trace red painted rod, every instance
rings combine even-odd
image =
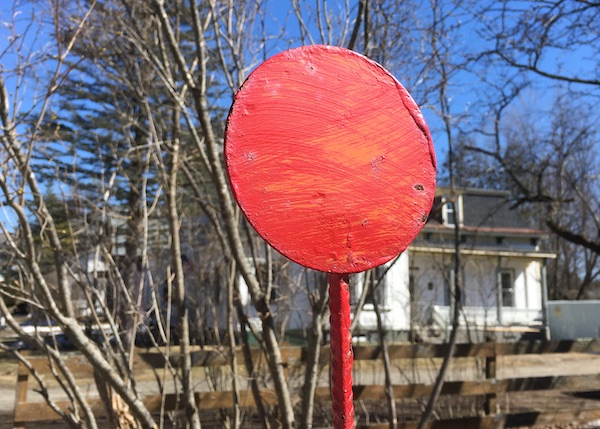
[[[330,301],[330,333],[332,394],[333,406],[334,429],[354,429],[354,413],[352,383],[352,366],[353,362],[352,341],[350,330],[351,321],[350,312],[350,298],[348,274],[328,273]]]

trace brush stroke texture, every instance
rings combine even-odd
[[[380,65],[361,55],[342,48],[320,45],[313,45],[286,51],[267,60],[250,75],[236,96],[228,120],[225,136],[225,153],[228,173],[234,194],[247,218],[260,235],[280,252],[301,265],[326,272],[339,273],[359,272],[387,262],[404,250],[421,230],[429,213],[435,190],[436,161],[429,130],[417,105],[398,81]]]

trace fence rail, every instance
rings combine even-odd
[[[501,412],[498,400],[500,396],[518,392],[536,392],[549,391],[570,393],[600,391],[600,341],[526,341],[514,343],[503,343],[459,344],[453,360],[467,359],[480,361],[483,377],[475,380],[469,379],[448,381],[444,384],[442,394],[460,397],[478,396],[483,398],[483,406],[476,416],[432,421],[428,428],[494,428],[582,422],[600,419],[600,399],[596,405],[585,409],[563,410],[533,410],[511,413]],[[598,356],[596,370],[584,375],[554,374],[550,376],[514,377],[498,378],[498,358],[519,355],[539,355],[540,363],[553,354],[585,353],[594,358]],[[21,363],[18,370],[14,420],[16,428],[25,428],[26,424],[60,419],[57,413],[45,402],[29,401],[31,370]],[[448,349],[444,344],[400,344],[389,346],[390,359],[394,361],[407,361],[430,360],[443,357]],[[212,368],[227,367],[230,361],[228,349],[208,348],[192,352],[192,362],[195,367]],[[197,391],[196,396],[200,410],[220,410],[233,407],[233,393],[224,389],[219,391]],[[163,369],[167,364],[177,368],[178,360],[174,353],[167,362],[162,352],[139,352],[134,363],[134,371]],[[394,397],[398,400],[421,397],[426,399],[433,387],[431,383],[419,383],[393,384]],[[382,402],[385,397],[385,386],[378,384],[355,384],[354,389],[354,400],[366,403]],[[162,408],[173,411],[178,405],[177,396],[171,393],[163,395],[153,394],[145,395],[143,400],[150,411],[157,412]],[[282,357],[288,372],[301,368],[306,357],[306,349],[301,347],[282,347]],[[375,362],[381,358],[381,348],[376,346],[355,346],[354,351],[356,364]],[[77,378],[93,377],[93,371],[82,356],[74,355],[67,358],[67,366]],[[39,374],[48,374],[52,371],[45,356],[30,357],[31,368]],[[240,406],[250,408],[256,406],[250,390],[242,390],[239,395]],[[261,400],[268,405],[276,405],[276,396],[274,390],[268,387],[261,390]],[[100,398],[91,398],[87,400],[98,417],[106,414]],[[331,401],[329,386],[320,386],[316,392],[317,402]],[[329,359],[329,348],[323,348],[319,358],[322,365],[327,366]],[[416,422],[403,422],[397,427],[406,429],[416,427]],[[67,401],[58,401],[54,404],[65,411],[71,404]],[[260,361],[261,351],[254,348],[252,355],[255,362]],[[357,426],[363,428],[390,427],[386,425]],[[242,361],[242,349],[234,350],[240,354],[238,361]]]

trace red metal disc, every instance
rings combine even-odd
[[[225,154],[228,173],[234,194],[247,218],[260,235],[281,253],[299,264],[325,272],[348,273],[363,271],[388,261],[403,251],[416,236],[426,221],[434,197],[436,164],[430,133],[419,109],[408,93],[392,75],[372,60],[347,49],[320,45],[313,45],[286,51],[267,60],[251,74],[237,94],[229,115],[225,137]]]

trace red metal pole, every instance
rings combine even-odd
[[[333,413],[334,429],[354,429],[354,413],[352,383],[352,366],[353,362],[352,341],[350,330],[351,321],[350,312],[350,299],[348,275],[344,274],[328,273],[330,301],[330,343]]]

